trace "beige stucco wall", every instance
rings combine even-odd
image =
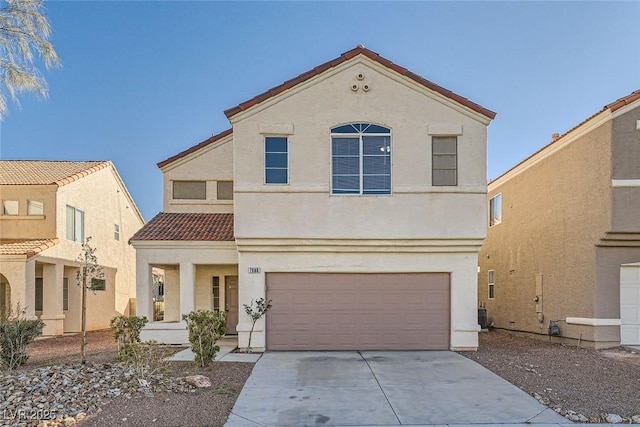
[[[610,175],[611,121],[606,122],[519,173],[508,174],[489,185],[488,200],[498,193],[502,193],[502,222],[490,228],[479,256],[479,302],[485,305],[496,327],[545,334],[550,320],[564,319],[568,317],[595,318],[605,314],[615,317],[612,311],[601,308],[615,304],[614,283],[602,283],[596,280],[596,245],[610,227]],[[603,332],[591,326],[560,323],[562,336],[591,341]],[[542,274],[542,311],[545,321],[539,322],[534,299],[536,295],[536,277]],[[495,300],[488,299],[488,272],[492,268],[495,272]],[[607,340],[615,340],[614,328],[606,327]]]
[[[162,169],[163,175],[163,212],[233,213],[233,200],[217,200],[217,181],[233,181],[233,148],[232,137],[228,136],[195,153],[189,155],[166,166]],[[173,180],[178,181],[206,181],[206,200],[195,200],[173,199]]]
[[[468,237],[481,238],[485,235],[486,145],[486,124],[420,92],[419,88],[367,59],[358,58],[305,84],[294,94],[271,105],[265,101],[265,108],[252,114],[233,119],[235,172],[235,238],[277,237],[282,238],[320,237],[325,238],[435,238]],[[379,124],[389,127],[392,133],[392,196],[343,196],[330,194],[330,128],[349,122],[363,122]],[[431,187],[431,146],[430,133],[449,134],[458,132],[458,187]],[[294,131],[289,137],[289,185],[264,185],[264,134],[260,133],[261,128],[278,134],[278,127],[285,129],[287,124]],[[367,92],[350,90],[353,83],[368,84],[371,89]],[[366,75],[362,82],[355,80],[358,73]]]
[[[19,205],[18,216],[0,215],[0,228],[3,239],[44,239],[56,237],[56,192],[57,186],[53,185],[2,185],[0,188],[0,200],[17,200]],[[28,200],[34,200],[43,202],[44,215],[27,215],[27,204]]]

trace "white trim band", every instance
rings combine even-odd
[[[566,324],[573,324],[593,326],[621,326],[621,319],[592,318],[568,317],[566,317]]]
[[[612,179],[612,187],[640,187],[640,179]]]

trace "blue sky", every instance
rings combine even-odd
[[[52,40],[64,65],[60,70],[46,71],[50,95],[46,101],[30,95],[21,97],[21,109],[13,105],[0,128],[0,158],[9,159],[112,160],[147,221],[162,209],[161,174],[155,164],[229,127],[223,111],[324,62],[360,44],[434,82],[498,113],[489,128],[488,177],[493,179],[550,141],[552,132],[563,133],[614,100],[640,88],[640,2],[495,2],[342,2],[84,1],[50,1],[46,3],[53,30]]]

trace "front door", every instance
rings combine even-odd
[[[236,327],[238,323],[238,276],[225,276],[225,308],[227,315],[227,334],[237,334]]]

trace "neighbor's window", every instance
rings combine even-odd
[[[27,203],[27,214],[30,215],[43,215],[44,213],[43,206],[43,202],[42,201],[32,200],[28,200]]]
[[[35,298],[34,307],[35,311],[42,311],[43,309],[43,278],[35,278]]]
[[[91,290],[94,291],[105,291],[106,289],[106,280],[104,279],[92,278],[91,281]]]
[[[2,215],[18,215],[18,207],[19,205],[17,200],[3,200],[2,203]]]
[[[432,139],[432,186],[457,186],[457,136],[434,136]]]
[[[67,240],[69,240],[80,243],[84,243],[84,212],[76,208],[66,205],[66,236]]]
[[[63,310],[68,312],[69,308],[69,284],[68,277],[64,277],[63,280]]]
[[[358,123],[345,125],[331,129],[331,155],[332,165],[331,184],[332,194],[378,195],[391,193],[391,138],[390,129],[377,125]]]
[[[173,181],[173,199],[201,200],[206,200],[206,181]]]
[[[489,225],[490,227],[501,223],[501,193],[491,198],[489,204]]]
[[[265,184],[288,184],[288,137],[265,137]]]
[[[233,181],[217,181],[217,200],[233,200]]]
[[[213,311],[217,311],[216,312],[220,310],[220,278],[217,276],[213,276],[212,279],[212,307]]]
[[[118,224],[114,224],[114,239],[117,241],[121,240],[120,239],[120,225]]]
[[[494,299],[495,295],[495,287],[494,274],[494,270],[489,270],[488,273],[488,298],[490,299]]]

